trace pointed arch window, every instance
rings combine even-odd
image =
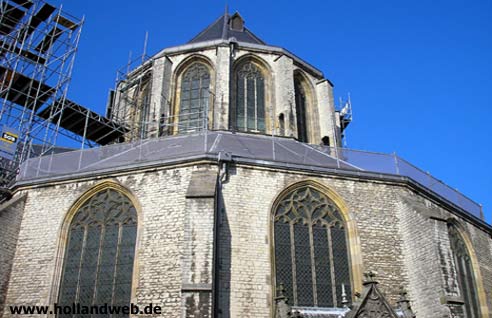
[[[241,65],[236,72],[236,102],[233,122],[237,130],[242,131],[258,132],[265,133],[266,131],[265,119],[266,115],[265,110],[265,78],[258,66],[250,61]]]
[[[310,186],[303,186],[283,196],[279,202],[274,212],[273,226],[274,236],[274,250],[275,282],[276,286],[283,284],[291,305],[303,307],[342,307],[343,290],[347,295],[351,295],[351,284],[347,241],[344,221],[340,212],[336,206],[327,196]]]
[[[139,128],[139,136],[141,140],[147,138],[150,118],[150,93],[151,91],[150,86],[150,82],[148,79],[147,82],[142,85],[143,87],[142,89],[136,92],[137,94],[136,98],[138,102],[140,114],[139,123],[140,127]]]
[[[302,142],[308,142],[308,137],[306,117],[306,93],[301,81],[298,77],[294,77],[295,98],[296,114],[297,124],[298,140]]]
[[[467,318],[476,318],[480,317],[477,289],[475,283],[473,270],[470,255],[465,243],[461,235],[455,225],[451,224],[448,224],[448,230],[451,248],[453,254],[460,292],[464,302],[463,307]]]
[[[71,306],[74,302],[87,306],[108,304],[121,306],[130,304],[137,226],[137,217],[135,208],[129,199],[121,193],[112,189],[106,189],[96,194],[85,203],[75,214],[70,224],[68,232],[68,242],[65,250],[61,282],[59,289],[58,305],[65,306]],[[59,317],[74,317],[64,314]]]
[[[201,130],[205,127],[205,117],[207,114],[210,90],[210,73],[207,67],[202,63],[193,63],[182,75],[181,83],[178,126],[178,132],[196,131]]]

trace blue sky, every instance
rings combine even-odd
[[[492,0],[455,1],[382,1],[327,0],[283,1],[229,0],[230,12],[239,11],[246,21],[246,26],[267,43],[284,47],[323,71],[326,77],[335,84],[335,97],[345,97],[349,91],[353,102],[354,120],[347,130],[347,143],[350,148],[391,153],[395,151],[402,157],[462,192],[483,205],[488,222],[492,222],[492,154],[490,139],[492,135]],[[63,4],[64,10],[76,16],[86,16],[69,94],[70,98],[103,114],[109,88],[113,88],[117,68],[125,66],[130,50],[134,56],[142,53],[145,33],[149,33],[147,52],[153,54],[166,47],[183,44],[223,13],[225,1],[118,1],[114,0],[94,1],[58,0],[51,3]]]

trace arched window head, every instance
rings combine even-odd
[[[197,62],[191,65],[183,74],[181,80],[181,86],[179,108],[179,115],[177,120],[178,124],[178,132],[183,132],[196,131],[204,129],[206,122],[207,111],[208,112],[210,81],[210,73],[207,67],[202,63]]]
[[[266,132],[265,117],[265,79],[259,67],[252,62],[248,61],[240,66],[236,72],[236,95],[235,112],[233,112],[233,123],[236,129],[240,131],[259,132],[264,133]]]
[[[70,306],[75,303],[88,306],[95,305],[129,305],[130,302],[137,227],[137,217],[135,208],[129,199],[121,193],[112,189],[107,189],[97,193],[86,202],[75,214],[69,226],[67,244],[65,250],[61,282],[59,290],[58,306]],[[61,315],[61,317],[71,317],[74,315]]]
[[[306,109],[307,105],[306,98],[306,93],[304,88],[300,79],[296,76],[294,79],[295,97],[296,114],[297,124],[297,132],[298,140],[302,142],[308,142],[308,133],[306,117]]]
[[[284,195],[276,206],[273,217],[275,282],[276,286],[283,284],[290,304],[301,307],[342,307],[343,291],[350,297],[352,288],[351,284],[345,223],[338,208],[327,196],[310,186],[302,186]]]
[[[467,318],[476,318],[480,317],[480,313],[478,299],[478,290],[476,287],[470,254],[462,237],[455,225],[451,224],[448,224],[448,230],[451,248],[453,254],[460,292],[462,298],[464,302],[463,308]]]

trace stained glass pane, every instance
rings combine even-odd
[[[69,235],[69,239],[64,262],[64,270],[60,290],[59,304],[63,305],[68,305],[76,302],[76,296],[79,276],[82,247],[84,236],[84,230],[82,227],[78,227],[71,230]],[[68,317],[68,315],[62,315],[62,317]]]
[[[236,128],[243,131],[265,131],[265,117],[264,94],[264,79],[262,73],[256,65],[250,62],[248,62],[240,67],[237,73],[237,84],[235,112],[232,113],[235,116]]]
[[[119,228],[117,224],[112,224],[107,226],[106,225],[102,248],[97,284],[96,303],[99,304],[111,303],[112,299],[112,293],[117,249]]]
[[[291,245],[290,228],[290,223],[277,222],[275,225],[275,252],[276,266],[276,282],[278,287],[281,284],[283,284],[285,289],[285,293],[291,304],[293,300],[292,267]]]
[[[258,125],[257,129],[262,132],[265,132],[265,98],[264,93],[265,85],[264,80],[261,76],[256,79],[257,88],[256,86],[257,94],[257,117]]]
[[[474,282],[472,269],[470,260],[468,259],[469,260],[464,260],[464,262],[466,269],[467,284],[466,288],[470,288],[464,292],[470,295],[469,296],[466,302],[471,305],[470,306],[470,310],[474,313],[472,317],[479,317],[479,312],[478,307],[479,309],[478,298],[477,289],[475,288],[475,284]]]
[[[101,226],[92,224],[93,225],[89,227],[86,239],[83,256],[81,270],[81,278],[79,282],[79,293],[78,302],[82,305],[91,305],[93,300],[96,276],[98,264],[99,249],[101,230]]]
[[[117,191],[111,190],[106,190],[96,194],[80,208],[74,217],[70,227],[69,238],[65,253],[62,279],[59,292],[59,304],[66,305],[76,302],[85,305],[105,304],[112,305],[117,304],[128,305],[130,301],[134,254],[135,254],[136,228],[136,211],[128,198]]]
[[[350,276],[348,260],[348,255],[346,241],[345,231],[343,228],[333,227],[331,230],[333,251],[334,265],[334,271],[336,274],[335,278],[336,286],[336,294],[337,304],[340,308],[342,297],[342,283],[345,287],[345,290],[348,295],[351,295],[350,280]]]
[[[255,103],[256,99],[255,94],[255,82],[253,78],[249,78],[247,81],[247,126],[248,130],[256,130],[256,114]]]
[[[275,265],[277,285],[282,282],[286,288],[287,295],[294,297],[290,304],[300,306],[341,307],[341,287],[344,283],[347,298],[351,300],[350,269],[345,231],[343,227],[344,221],[334,203],[317,190],[307,186],[295,190],[281,198],[274,216],[275,224],[274,228],[275,236]],[[290,237],[290,223],[293,224],[294,237]],[[295,264],[294,275],[290,274],[292,270],[292,264]],[[293,247],[295,251],[293,256],[290,251]],[[337,303],[332,299],[336,294]],[[290,246],[286,244],[290,238]],[[313,272],[316,279],[313,282]],[[332,285],[335,279],[336,286]]]
[[[312,271],[311,260],[309,230],[308,226],[298,223],[294,225],[295,254],[297,293],[297,305],[302,306],[314,306],[313,291]]]
[[[245,81],[244,77],[239,77],[237,85],[237,99],[236,106],[237,104],[236,111],[236,128],[239,130],[245,130],[245,109],[244,105],[245,101],[245,90],[244,85]]]
[[[328,245],[328,235],[326,227],[320,226],[313,226],[313,236],[315,259],[316,280],[317,292],[317,298],[318,306],[323,307],[333,307],[333,303],[331,275],[331,264]]]
[[[181,92],[181,97],[179,110],[178,127],[178,131],[190,131],[201,130],[204,126],[204,121],[202,120],[208,104],[208,94],[210,82],[210,75],[206,66],[200,63],[195,63],[186,70],[182,77]]]
[[[306,110],[306,101],[305,94],[304,90],[300,81],[296,78],[294,82],[295,90],[296,114],[298,134],[298,140],[303,142],[307,142],[306,116],[305,112]]]
[[[460,292],[464,301],[464,310],[468,318],[480,317],[479,312],[480,314],[479,308],[478,297],[473,276],[473,270],[468,250],[465,243],[455,226],[450,224],[448,227],[450,243],[454,255],[457,274],[458,274],[458,281],[460,288]]]

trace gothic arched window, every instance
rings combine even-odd
[[[296,116],[297,120],[297,124],[298,140],[302,142],[308,142],[308,137],[306,117],[306,94],[303,86],[299,78],[295,77],[294,81],[295,95]]]
[[[448,230],[451,248],[453,253],[460,292],[464,302],[464,309],[467,318],[476,318],[480,317],[479,310],[478,297],[470,255],[468,250],[462,237],[455,226],[451,224],[448,225]]]
[[[275,282],[276,286],[283,284],[287,296],[291,305],[303,307],[342,307],[342,292],[344,290],[349,300],[351,293],[351,284],[347,240],[344,220],[338,208],[327,196],[310,186],[303,186],[292,191],[283,196],[276,207],[273,215]]]
[[[140,89],[136,91],[136,97],[139,113],[140,111],[140,117],[138,122],[139,126],[139,138],[143,139],[147,138],[148,134],[148,130],[150,119],[150,91],[151,93],[150,80],[148,79],[142,84]]]
[[[233,122],[234,128],[240,131],[260,132],[265,133],[266,131],[265,119],[266,115],[265,108],[265,79],[259,67],[250,61],[241,65],[236,72],[236,97],[235,110],[233,113]]]
[[[207,67],[202,63],[194,63],[183,73],[181,80],[180,101],[179,105],[178,128],[179,132],[193,131],[202,130],[205,126],[205,116],[207,116],[208,105],[209,101],[210,73]]]
[[[59,290],[58,306],[71,306],[74,302],[86,306],[107,304],[121,306],[130,304],[132,280],[137,228],[137,216],[135,208],[128,197],[113,189],[107,189],[97,193],[86,202],[75,214],[69,226],[67,245],[65,249],[61,282]],[[61,317],[71,317],[74,315],[61,315]]]

